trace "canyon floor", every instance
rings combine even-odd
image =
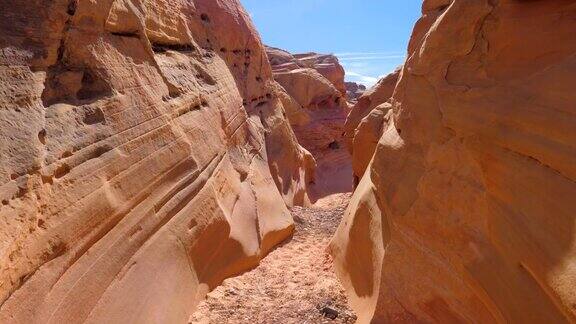
[[[220,286],[210,293],[190,319],[190,323],[310,323],[354,323],[356,318],[347,304],[345,293],[335,275],[331,259],[326,250],[327,246],[339,223],[350,198],[350,193],[338,193],[321,199],[313,206],[309,208],[295,207],[292,211],[296,226],[296,230],[293,238],[269,254],[257,268],[240,276],[228,279]]]

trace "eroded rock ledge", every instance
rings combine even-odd
[[[284,112],[262,43],[238,0],[73,1],[13,1],[0,11],[0,223],[0,323],[154,322],[184,323],[203,294],[227,277],[252,267],[276,244],[290,235],[293,225],[287,206],[307,202],[307,184],[314,165],[311,155],[299,146]]]
[[[277,90],[277,94],[286,107],[287,117],[292,125],[299,142],[317,159],[317,174],[313,179],[315,184],[310,187],[312,201],[333,193],[351,192],[352,188],[350,158],[344,147],[344,134],[346,117],[350,109],[344,86],[344,70],[335,55],[310,53],[302,54],[292,54],[276,48],[267,47],[267,54],[272,66],[273,76],[280,85]]]
[[[556,0],[542,1],[437,0],[424,2],[423,15],[415,27],[408,51],[409,57],[402,71],[381,128],[372,130],[379,140],[373,156],[360,158],[370,162],[357,188],[344,220],[331,245],[340,277],[347,287],[361,322],[390,323],[398,322],[563,323],[576,321],[576,247],[575,243],[576,177],[576,99],[573,88],[576,83],[576,6],[573,1]],[[354,154],[366,154],[361,150],[354,150]]]

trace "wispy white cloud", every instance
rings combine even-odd
[[[347,57],[371,56],[403,56],[406,54],[402,52],[345,52],[343,53],[335,53],[336,56],[344,58]]]
[[[365,85],[368,86],[372,86],[377,83],[379,79],[375,77],[370,76],[361,74],[353,71],[346,71],[346,75],[348,80],[354,82],[360,83]]]
[[[391,59],[395,60],[400,59],[404,59],[406,55],[389,55],[385,56],[364,56],[346,57],[342,57],[338,59],[343,62],[348,61],[357,61],[378,60],[387,60]]]

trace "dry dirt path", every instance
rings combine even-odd
[[[294,208],[292,212],[296,223],[296,231],[292,240],[279,247],[268,255],[257,268],[240,276],[228,279],[208,295],[191,318],[189,323],[209,323],[213,324],[232,323],[248,323],[252,324],[267,323],[355,323],[355,317],[347,305],[345,294],[333,271],[331,259],[325,250],[341,219],[351,194],[336,194],[320,200],[313,208]],[[334,319],[329,318],[335,310],[339,316]]]

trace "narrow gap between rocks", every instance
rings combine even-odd
[[[306,208],[294,207],[292,211],[296,228],[293,238],[280,246],[263,259],[258,267],[237,277],[227,279],[218,287],[207,295],[190,319],[190,323],[355,323],[356,317],[348,305],[345,293],[334,272],[332,261],[326,249],[340,221],[351,195],[350,193],[339,193],[320,199],[314,206]]]

